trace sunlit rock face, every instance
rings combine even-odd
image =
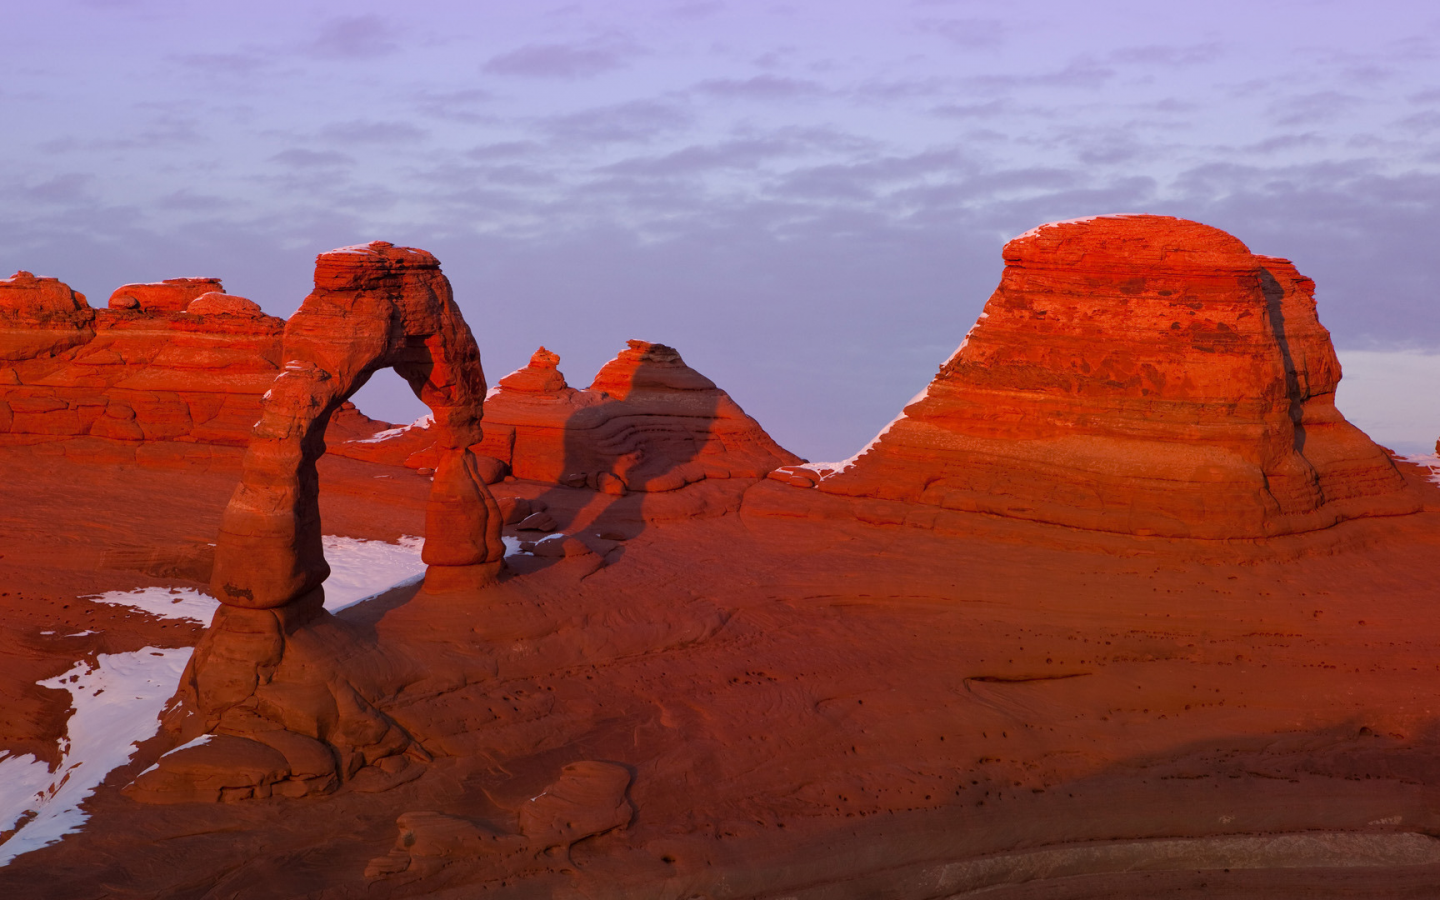
[[[437,460],[428,508],[424,562],[439,567],[500,566],[504,553],[498,511],[468,447],[481,439],[481,416],[486,387],[477,346],[434,256],[424,251],[376,242],[331,251],[317,257],[314,290],[285,325],[282,352],[284,367],[267,392],[246,453],[243,475],[222,520],[211,586],[222,603],[254,609],[281,607],[318,588],[329,572],[322,551],[316,462],[325,450],[324,435],[332,415],[379,369],[393,368],[431,409]]]
[[[176,279],[156,284],[128,285],[116,291],[108,308],[96,310],[63,283],[22,273],[0,284],[0,433],[20,442],[58,442],[71,453],[94,459],[165,465],[194,458],[210,458],[216,447],[243,449],[260,411],[260,398],[278,373],[283,320],[265,315],[258,305],[245,298],[224,294],[217,279]]]
[[[94,337],[93,326],[94,313],[83,296],[55,278],[37,277],[26,271],[18,271],[10,279],[0,280],[0,361],[22,360],[37,357],[49,357],[86,342]]]
[[[1107,531],[1203,538],[1252,538],[1325,528],[1350,517],[1410,513],[1419,507],[1385,452],[1344,419],[1333,403],[1341,368],[1316,312],[1313,283],[1286,260],[1252,254],[1236,237],[1199,223],[1161,216],[1104,216],[1042,226],[1006,244],[1005,271],[977,324],[924,392],[863,452],[818,480],[821,491],[912,502]]]

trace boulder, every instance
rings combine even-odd
[[[191,278],[170,279],[154,283],[140,283],[123,285],[112,293],[108,304],[111,309],[137,309],[147,312],[172,313],[185,311],[193,300],[207,293],[223,293],[223,287],[219,278]]]
[[[264,312],[259,305],[253,301],[243,297],[213,291],[198,296],[186,306],[185,311],[192,315],[226,315],[256,318],[263,316]]]

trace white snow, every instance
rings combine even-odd
[[[502,536],[502,540],[505,546],[505,556],[508,557],[516,555],[531,555],[520,549],[522,539],[518,537],[506,536]]]
[[[423,578],[425,566],[420,557],[423,546],[423,538],[403,535],[397,543],[326,535],[321,538],[325,557],[331,568],[331,574],[324,584],[326,597],[325,609],[335,612],[376,596],[395,587],[414,583]],[[114,591],[84,598],[95,602],[134,607],[163,618],[185,620],[207,625],[219,604],[213,597],[192,588],[147,587],[131,591]]]
[[[1405,461],[1428,469],[1430,473],[1429,480],[1440,485],[1440,454],[1432,453],[1400,457]]]
[[[334,613],[397,587],[412,584],[423,579],[426,567],[421,558],[423,538],[403,535],[396,544],[327,535],[322,538],[325,557],[331,568],[331,574],[324,584],[326,609]]]
[[[0,758],[0,830],[9,830],[29,811],[35,814],[0,849],[0,867],[19,855],[45,846],[79,829],[89,815],[79,807],[112,770],[128,761],[136,745],[154,735],[158,729],[158,716],[168,698],[172,696],[192,649],[188,648],[161,649],[147,647],[134,652],[98,655],[93,662],[81,661],[64,674],[37,683],[70,692],[74,712],[68,722],[68,733],[61,743],[62,759],[53,773],[32,755]]]
[[[215,735],[207,733],[199,736],[162,754],[161,759],[172,755],[178,752],[189,748],[201,746],[213,739]],[[140,773],[141,776],[158,769],[158,761]]]
[[[1044,229],[1071,224],[1077,224],[1110,218],[1128,218],[1144,214],[1138,213],[1113,213],[1081,217],[1067,220],[1044,223],[1021,234],[1011,240],[1018,240],[1037,235]]]
[[[193,588],[146,587],[130,591],[113,591],[83,598],[99,603],[127,606],[143,610],[158,617],[191,621],[200,624],[208,624],[219,603],[214,598]]]
[[[38,684],[71,692],[74,711],[61,746],[62,760],[54,772],[33,756],[0,755],[0,832],[11,830],[28,810],[35,813],[11,839],[0,845],[0,867],[18,855],[44,846],[78,829],[88,816],[78,807],[113,769],[127,762],[135,745],[157,733],[159,711],[174,692],[192,649],[186,648],[162,650],[148,647],[132,653],[99,654],[93,662],[81,661],[64,674]],[[325,555],[333,571],[325,583],[327,611],[335,612],[401,585],[414,583],[424,577],[425,566],[420,558],[424,539],[405,535],[396,544],[329,535],[322,538]],[[192,588],[149,587],[131,591],[114,591],[86,598],[96,602],[134,607],[164,618],[207,624],[219,604],[211,597]],[[507,554],[518,551],[519,538],[506,538]],[[186,747],[209,739],[204,735]],[[70,637],[94,633],[89,630]]]
[[[409,425],[401,426],[379,432],[367,438],[354,442],[363,444],[378,443],[398,437],[413,429],[428,429],[433,422],[433,414],[428,413],[421,416]]]

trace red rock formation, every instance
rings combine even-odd
[[[613,491],[669,491],[703,479],[758,478],[777,466],[800,461],[781,447],[720,388],[687,365],[672,347],[631,340],[628,348],[601,369],[589,389],[571,389],[557,367],[559,356],[541,347],[526,367],[504,377],[486,400],[486,438],[475,450],[507,463],[517,478]]]
[[[332,414],[380,368],[393,367],[432,410],[439,457],[430,498],[423,560],[434,568],[480,567],[494,573],[503,557],[498,509],[480,477],[469,445],[478,443],[485,385],[478,349],[434,257],[423,251],[378,242],[324,253],[316,260],[315,289],[284,327],[284,370],[264,397],[263,411],[246,454],[244,473],[222,521],[212,587],[224,603],[256,609],[280,607],[318,588],[330,571],[322,556],[316,461],[325,450],[323,435]]]
[[[260,410],[259,399],[277,374],[283,321],[266,315],[251,300],[213,292],[192,300],[179,311],[168,311],[174,304],[114,304],[105,310],[90,310],[83,297],[53,279],[35,279],[23,273],[0,287],[0,343],[12,365],[0,369],[0,433],[20,441],[87,439],[118,459],[166,459],[188,452],[181,445],[244,446]],[[181,280],[184,285],[139,286],[192,293],[200,287],[220,287],[216,280]]]
[[[55,278],[38,278],[27,271],[20,271],[7,280],[0,280],[0,360],[24,360],[39,357],[49,357],[86,342],[95,336],[92,327],[94,315],[83,296]]]
[[[1419,505],[1383,451],[1344,419],[1333,404],[1341,369],[1316,312],[1312,283],[1285,260],[1253,255],[1237,238],[1203,224],[1159,216],[1110,216],[1042,226],[1006,244],[1004,276],[977,323],[928,388],[855,459],[828,469],[781,471],[784,480],[817,482],[823,492],[926,504],[1109,531],[1205,538],[1253,538],[1324,528],[1350,517],[1414,512]]]
[[[109,299],[108,306],[113,309],[139,309],[145,312],[185,312],[191,301],[209,292],[224,293],[219,278],[175,278],[156,283],[130,284],[124,285],[114,291]]]

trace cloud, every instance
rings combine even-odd
[[[22,193],[26,198],[49,204],[72,204],[91,199],[89,187],[94,181],[93,176],[83,173],[65,173],[51,178],[38,184],[23,189]]]
[[[535,126],[555,140],[574,144],[601,143],[643,142],[684,128],[692,122],[690,112],[676,103],[658,100],[640,100],[589,109],[536,120]]]
[[[940,19],[930,18],[917,21],[916,26],[923,32],[940,36],[953,45],[969,49],[980,49],[997,47],[1004,42],[1006,29],[1001,21],[993,19]]]
[[[424,139],[428,133],[412,124],[400,121],[351,120],[353,121],[333,123],[322,128],[319,134],[326,140],[351,144],[359,143],[378,144],[412,143]]]
[[[1109,58],[1115,62],[1151,66],[1186,66],[1202,64],[1216,61],[1224,55],[1223,45],[1217,41],[1191,45],[1166,45],[1158,44],[1120,48],[1110,53]]]
[[[528,157],[534,157],[542,151],[542,145],[533,141],[508,141],[479,145],[464,153],[466,157],[479,161],[486,161],[500,159],[510,159]]]
[[[1420,135],[1427,135],[1440,128],[1440,111],[1434,110],[1427,110],[1401,119],[1396,124],[1400,127]]]
[[[586,78],[625,67],[633,56],[640,52],[630,40],[615,35],[607,35],[581,43],[532,44],[493,57],[483,65],[482,70],[491,74],[528,78],[573,80]]]
[[[1246,152],[1265,154],[1281,153],[1308,147],[1322,147],[1330,143],[1314,132],[1280,135],[1240,148]]]
[[[1116,73],[1110,66],[1104,65],[1089,56],[1082,56],[1073,60],[1062,69],[1047,72],[1016,74],[1012,73],[999,73],[975,76],[966,79],[966,83],[979,88],[1002,90],[1030,87],[1056,87],[1094,89],[1101,87],[1114,78]]]
[[[275,162],[294,168],[311,169],[355,164],[355,160],[348,155],[337,151],[317,151],[301,148],[291,148],[276,154],[269,158],[271,162]]]
[[[316,36],[307,46],[309,54],[318,58],[346,60],[374,59],[394,52],[399,48],[394,38],[399,29],[385,18],[375,15],[337,17],[322,24]]]
[[[204,73],[231,76],[252,76],[272,65],[272,60],[268,55],[258,51],[245,52],[184,54],[171,57],[181,65]]]
[[[465,88],[451,91],[421,91],[413,93],[408,98],[411,106],[419,112],[433,118],[476,123],[484,121],[487,117],[477,110],[495,99],[495,95],[489,91],[478,88]]]
[[[1015,110],[1012,104],[997,99],[985,102],[969,103],[950,103],[937,105],[931,108],[931,112],[938,116],[961,119],[988,118],[1008,114],[1014,114]]]
[[[1333,90],[1325,90],[1289,97],[1271,104],[1270,109],[1276,123],[1283,125],[1304,125],[1332,119],[1363,103],[1362,97]]]
[[[690,2],[682,2],[665,10],[669,15],[679,18],[695,20],[709,17],[725,9],[725,3],[714,0],[690,0]]]
[[[771,100],[788,100],[819,96],[828,91],[816,81],[767,74],[763,74],[746,79],[725,78],[704,80],[694,85],[691,90],[712,96],[766,101]]]
[[[695,177],[717,172],[754,169],[770,161],[815,154],[852,154],[875,149],[877,143],[832,129],[789,127],[740,136],[707,144],[695,144],[654,156],[633,157],[602,167],[600,172],[644,179],[667,179]]]

